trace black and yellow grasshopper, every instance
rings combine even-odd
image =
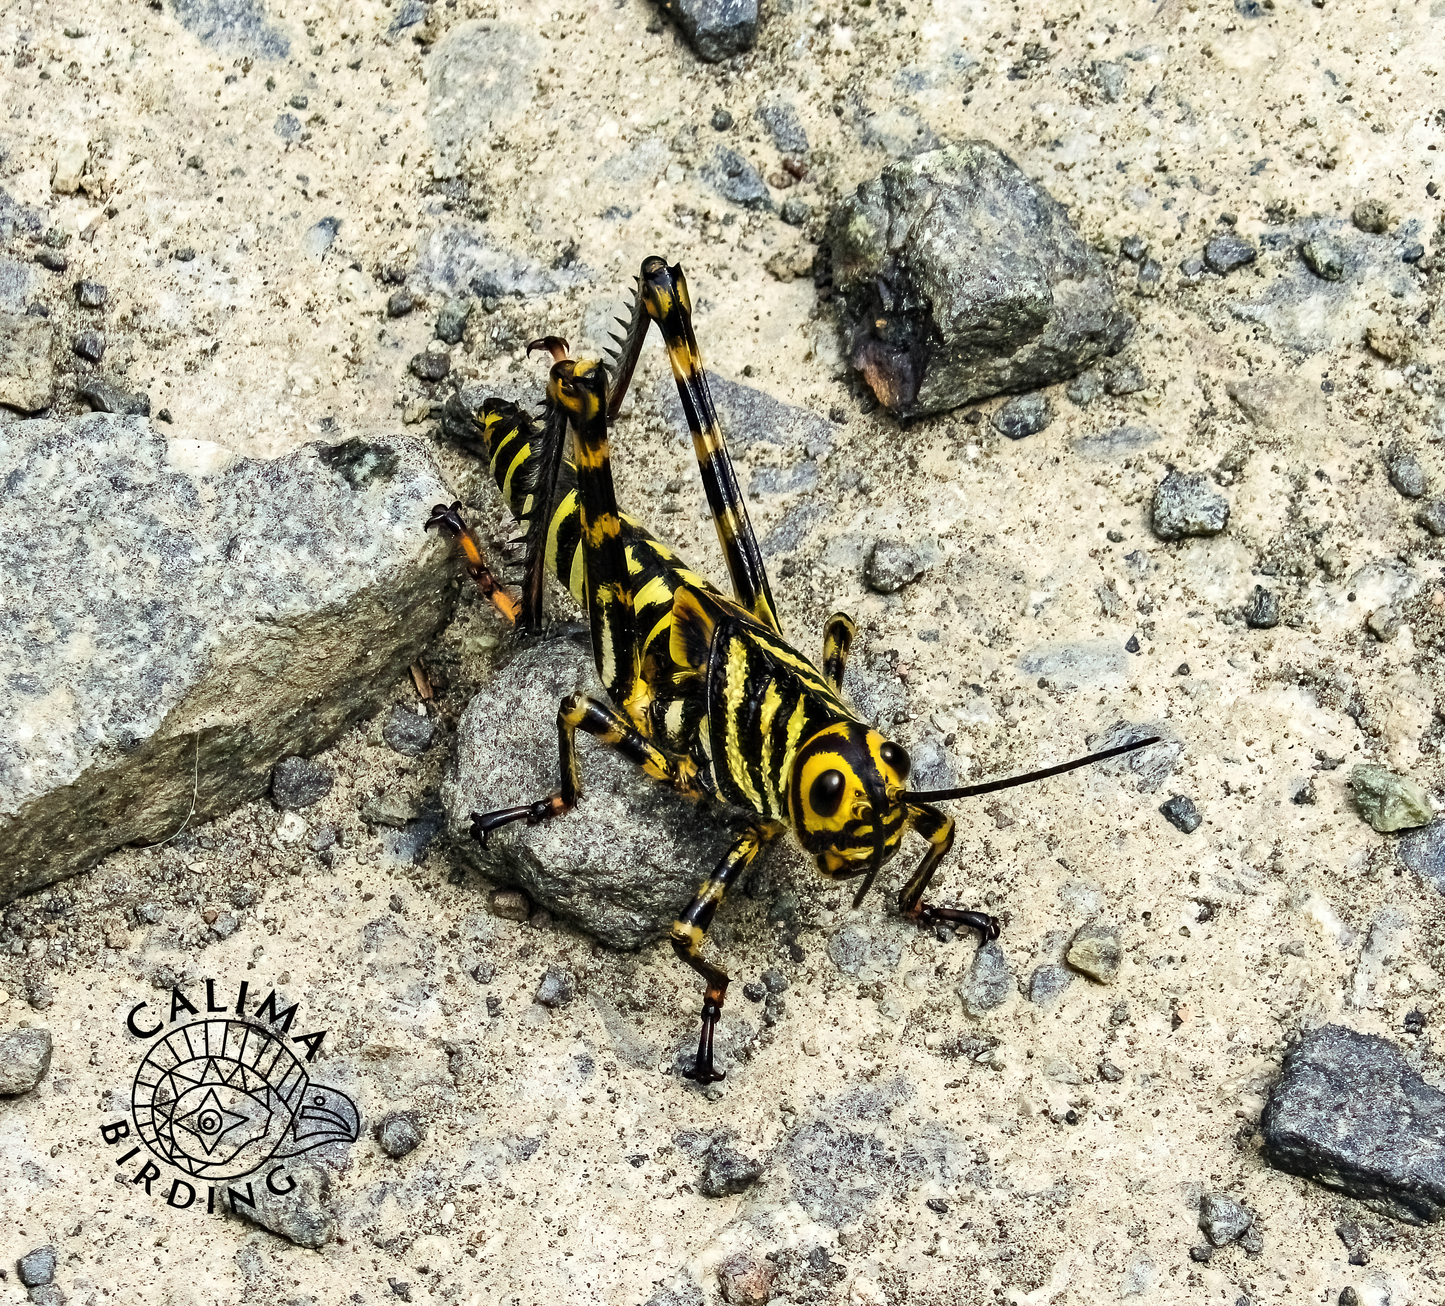
[[[703,939],[726,893],[776,837],[791,829],[827,879],[861,881],[853,900],[857,907],[910,828],[926,840],[929,848],[899,894],[899,913],[922,926],[948,922],[996,939],[1000,923],[987,914],[928,905],[921,898],[954,839],[954,822],[931,802],[977,795],[1050,776],[1156,742],[1141,741],[1023,776],[933,793],[908,791],[909,754],[858,717],[841,693],[854,630],[851,619],[837,613],[824,624],[821,669],[786,642],[715,409],[692,328],[688,289],[681,269],[653,256],[643,262],[634,305],[610,370],[602,361],[570,359],[565,342],[553,336],[533,343],[553,356],[542,423],[509,402],[489,398],[474,416],[472,451],[485,460],[528,539],[521,607],[496,584],[457,505],[439,505],[428,522],[460,539],[471,575],[509,621],[539,632],[546,575],[559,577],[587,613],[596,668],[609,701],[576,693],[563,700],[558,715],[561,787],[533,804],[473,815],[475,839],[512,821],[542,822],[568,813],[583,797],[575,733],[583,729],[688,797],[708,794],[756,816],[671,927],[673,949],[706,981],[699,1049],[692,1078],[704,1084],[723,1078],[713,1063],[712,1041],[729,981],[725,971],[702,956]],[[731,581],[731,598],[695,572],[615,503],[608,428],[619,410],[651,322],[664,338]],[[575,456],[563,457],[569,428]]]

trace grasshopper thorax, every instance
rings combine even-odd
[[[844,879],[875,873],[897,850],[907,823],[906,787],[910,766],[908,755],[900,746],[860,723],[844,721],[829,726],[804,741],[796,752],[788,782],[787,797],[790,822],[804,848],[816,858],[820,871],[829,878]]]

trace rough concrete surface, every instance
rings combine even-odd
[[[997,946],[904,928],[890,900],[923,845],[912,839],[858,914],[786,844],[720,911],[710,946],[734,976],[717,1044],[729,1077],[705,1094],[674,1073],[695,1047],[700,985],[662,942],[619,953],[453,857],[440,796],[469,700],[481,714],[512,653],[490,605],[468,600],[410,677],[398,663],[370,685],[380,710],[320,753],[332,789],[299,811],[257,798],[6,905],[0,930],[0,1032],[48,1031],[51,1064],[34,1089],[0,1100],[8,1295],[20,1257],[55,1248],[48,1299],[82,1304],[696,1302],[979,1303],[1430,1303],[1445,1301],[1443,1227],[1403,1223],[1264,1160],[1259,1116],[1293,1041],[1332,1023],[1391,1043],[1410,1072],[1438,1091],[1445,920],[1438,828],[1380,834],[1360,817],[1347,782],[1356,764],[1380,765],[1442,799],[1439,642],[1445,634],[1442,461],[1440,5],[1174,0],[1066,7],[922,0],[764,4],[752,50],[706,64],[653,0],[568,5],[436,0],[50,5],[0,7],[0,305],[7,339],[47,349],[0,362],[0,450],[26,440],[34,394],[58,423],[119,395],[161,439],[221,444],[242,459],[305,457],[308,445],[412,434],[430,449],[505,580],[515,531],[483,477],[439,433],[439,410],[454,390],[534,400],[545,372],[524,346],[547,332],[599,350],[644,255],[662,253],[687,269],[701,348],[738,423],[738,470],[790,636],[811,655],[833,610],[859,620],[847,685],[862,710],[956,785],[1066,760],[1123,723],[1166,723],[1180,746],[1162,775],[1106,766],[949,808],[960,824],[934,895],[1002,918]],[[897,424],[851,371],[823,238],[831,212],[890,165],[962,140],[988,140],[1059,206],[1135,330],[1119,355],[1043,390],[1053,421],[1017,442],[994,427],[1004,395]],[[298,1004],[291,1036],[327,1031],[311,1073],[356,1102],[361,1138],[305,1153],[291,1201],[248,1223],[178,1205],[101,1128],[127,1120],[143,1022],[206,1006],[210,978],[218,1002]],[[715,579],[723,569],[655,334],[613,435],[620,500]],[[92,549],[45,595],[0,608],[35,641],[123,544],[104,523],[135,491],[116,485],[99,496]],[[1219,535],[1158,538],[1151,505],[1171,469],[1230,505]],[[1117,930],[1114,981],[1029,984],[1089,924]],[[578,858],[627,841],[631,817],[581,811],[556,826]],[[914,552],[924,571],[892,593],[869,588],[866,566],[881,540]],[[420,704],[437,731],[424,753],[396,752],[383,737],[390,707]],[[1199,1227],[1205,1193],[1254,1213],[1241,1239],[1215,1248]],[[153,774],[164,799],[184,818],[194,780],[178,734]],[[760,1164],[745,1191],[706,1196],[710,1156]],[[1392,446],[1418,462],[1426,499],[1391,485]],[[534,999],[554,967],[575,977],[574,1000],[552,1008]],[[1267,626],[1244,619],[1258,586],[1278,600]],[[385,525],[359,513],[334,527],[361,537]]]

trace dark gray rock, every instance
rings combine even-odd
[[[719,146],[699,171],[702,180],[722,197],[747,209],[763,210],[772,208],[771,195],[760,173],[747,159],[735,150]]]
[[[415,308],[415,298],[411,292],[403,288],[394,292],[388,296],[386,307],[386,313],[388,317],[394,319],[409,315]]]
[[[1029,1000],[1038,1006],[1047,1006],[1060,996],[1072,983],[1073,975],[1067,968],[1057,963],[1050,962],[1037,966],[1030,976],[1028,988]]]
[[[1343,279],[1345,271],[1345,255],[1340,245],[1326,236],[1320,236],[1301,245],[1301,256],[1311,272],[1323,280],[1329,282],[1338,282]]]
[[[1111,369],[1106,375],[1105,388],[1111,396],[1125,396],[1143,391],[1147,386],[1147,381],[1141,368],[1136,365],[1128,365]]]
[[[757,37],[759,9],[758,0],[657,0],[658,7],[676,23],[697,55],[706,62],[719,62],[752,47]]]
[[[1048,426],[1053,416],[1052,408],[1046,395],[1038,392],[1015,397],[1004,404],[994,413],[991,422],[995,429],[1009,438],[1017,440],[1040,432]]]
[[[809,147],[808,138],[796,111],[791,105],[784,102],[774,102],[760,105],[755,116],[767,129],[777,149],[783,154],[798,155],[806,153]]]
[[[0,1034],[0,1096],[14,1096],[32,1091],[46,1074],[51,1061],[52,1041],[49,1030],[41,1028],[18,1028]]]
[[[1432,535],[1437,537],[1445,535],[1445,499],[1432,499],[1422,505],[1415,515],[1414,520]]]
[[[410,798],[387,791],[377,794],[367,795],[360,804],[359,813],[368,826],[402,830],[418,816],[418,808]]]
[[[1136,233],[1125,237],[1120,242],[1120,253],[1126,258],[1138,264],[1142,264],[1148,256],[1149,246],[1142,236]]]
[[[1183,833],[1189,834],[1195,831],[1202,822],[1202,817],[1193,801],[1185,795],[1174,795],[1160,806],[1159,810],[1169,822]]]
[[[16,312],[0,311],[0,404],[28,413],[42,411],[54,402],[54,366],[52,357],[55,333],[55,327],[43,318]]]
[[[93,411],[129,416],[149,417],[151,410],[150,396],[143,392],[132,394],[127,393],[115,386],[98,378],[89,378],[82,381],[76,390],[77,398],[89,405]]]
[[[1153,501],[1151,519],[1154,532],[1160,539],[1173,540],[1189,537],[1207,537],[1219,534],[1228,524],[1231,509],[1228,500],[1214,490],[1205,475],[1183,473],[1176,470],[1170,472],[1156,488]]]
[[[548,1008],[558,1008],[569,1004],[576,996],[576,980],[572,972],[563,967],[554,965],[548,967],[534,996],[537,1002]]]
[[[41,1287],[52,1283],[57,1265],[57,1255],[54,1246],[44,1246],[35,1249],[21,1257],[17,1264],[17,1271],[21,1284],[28,1288]]]
[[[427,12],[427,7],[423,0],[405,0],[398,7],[396,14],[388,28],[389,35],[396,35],[423,22]]]
[[[710,119],[710,124],[714,130],[721,132],[729,130],[734,126],[735,120],[733,115],[725,108],[719,106],[714,109]]]
[[[1445,895],[1445,822],[1436,821],[1426,826],[1414,829],[1402,835],[1396,846],[1397,855],[1404,865],[1430,883],[1441,893]]]
[[[1033,390],[1071,377],[1123,345],[1134,320],[1120,310],[1101,262],[1072,229],[1064,209],[991,143],[976,140],[922,153],[891,166],[839,205],[828,227],[835,288],[843,300],[848,356],[879,398],[895,415],[908,416],[943,411],[996,393]]]
[[[725,1140],[717,1140],[707,1151],[698,1190],[705,1196],[716,1198],[739,1194],[755,1184],[763,1172],[762,1163],[738,1150]]]
[[[306,94],[298,92],[294,94],[290,97],[288,102],[291,107],[298,110],[306,110],[309,104],[309,100]]]
[[[1251,596],[1244,606],[1243,613],[1247,627],[1257,629],[1271,629],[1278,625],[1281,613],[1280,600],[1278,594],[1257,584]]]
[[[335,778],[330,770],[311,760],[300,756],[288,756],[280,760],[273,769],[271,783],[271,796],[276,806],[284,810],[301,810],[315,804],[331,792]]]
[[[1367,198],[1358,202],[1352,212],[1352,221],[1360,231],[1371,234],[1384,234],[1388,228],[1390,217],[1388,206],[1382,200]]]
[[[457,727],[455,753],[441,788],[456,857],[494,881],[523,888],[532,902],[612,946],[631,949],[662,936],[745,824],[745,816],[720,807],[696,807],[609,749],[581,744],[583,795],[576,812],[531,828],[519,822],[491,834],[487,849],[470,838],[471,813],[536,801],[556,790],[558,779],[556,715],[561,698],[578,689],[599,695],[590,653],[567,640],[552,639],[521,650],[468,705]]]
[[[387,1113],[377,1128],[377,1139],[383,1151],[392,1159],[401,1159],[413,1152],[425,1140],[425,1130],[416,1114],[408,1111]]]
[[[910,545],[894,540],[881,540],[876,542],[867,557],[864,575],[869,588],[878,593],[891,594],[920,579],[927,569],[917,549]]]
[[[1100,373],[1094,370],[1089,370],[1082,373],[1068,384],[1065,391],[1068,398],[1079,407],[1086,407],[1100,397],[1104,392],[1103,379]]]
[[[284,60],[289,54],[289,41],[282,32],[268,24],[265,6],[262,0],[173,0],[171,11],[184,29],[206,45],[219,50],[232,51],[266,60]]]
[[[419,756],[429,748],[435,734],[436,724],[431,718],[419,715],[411,708],[398,704],[392,707],[384,723],[382,733],[384,741],[393,751],[409,756]]]
[[[779,215],[782,221],[789,225],[800,227],[806,225],[812,216],[813,210],[808,201],[798,196],[790,196],[782,204],[779,210]]]
[[[1277,1168],[1310,1179],[1364,1202],[1378,1213],[1417,1225],[1439,1219],[1445,1208],[1445,1094],[1427,1084],[1405,1061],[1399,1049],[1386,1040],[1337,1025],[1327,1025],[1305,1033],[1286,1054],[1281,1076],[1272,1091],[1261,1121],[1264,1159]]]
[[[1203,255],[1205,264],[1213,271],[1221,275],[1226,275],[1255,261],[1259,253],[1251,242],[1230,232],[1223,232],[1208,240]]]
[[[1255,1214],[1247,1207],[1222,1192],[1205,1192],[1201,1198],[1198,1225],[1214,1248],[1222,1247],[1239,1240],[1253,1224]]]
[[[275,460],[245,460],[206,442],[166,440],[141,419],[92,414],[66,422],[36,420],[9,428],[0,452],[0,646],[8,715],[0,718],[0,901],[83,869],[116,846],[165,840],[192,809],[194,773],[202,776],[193,819],[204,820],[265,794],[277,759],[316,753],[375,707],[445,619],[453,564],[448,546],[419,529],[432,505],[451,496],[422,445],[405,437],[304,449]],[[47,592],[44,629],[10,595]],[[106,522],[107,566],[94,567],[94,529]],[[71,706],[54,708],[56,685],[66,685]]]
[[[337,1216],[331,1208],[332,1183],[330,1171],[320,1164],[292,1158],[285,1165],[286,1175],[296,1186],[277,1195],[267,1184],[255,1184],[256,1206],[252,1208],[242,1205],[234,1212],[228,1205],[227,1214],[260,1226],[300,1247],[316,1250],[335,1240],[338,1230]]]
[[[73,352],[79,357],[93,363],[101,362],[106,346],[104,334],[94,330],[87,330],[79,333],[74,337],[72,344]]]
[[[1407,447],[1394,442],[1386,451],[1386,466],[1391,485],[1404,497],[1414,499],[1422,498],[1428,489],[1424,470],[1417,455]]]
[[[450,345],[458,344],[462,340],[472,309],[472,300],[465,298],[454,298],[446,301],[438,315],[435,327],[435,336]]]
[[[442,380],[450,373],[450,356],[443,351],[426,350],[416,354],[410,359],[409,370],[420,380],[434,383]]]
[[[1156,296],[1162,286],[1164,270],[1162,264],[1157,260],[1151,258],[1146,260],[1140,268],[1136,284],[1136,293],[1142,296],[1149,297]]]
[[[96,309],[102,308],[105,304],[107,299],[107,288],[99,283],[86,280],[76,282],[75,289],[77,303],[81,308]]]
[[[1002,1005],[1015,990],[1015,984],[1004,953],[996,941],[991,940],[980,947],[972,959],[968,973],[956,991],[969,1015],[978,1016]]]

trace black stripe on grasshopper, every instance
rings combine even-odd
[[[727,893],[774,839],[790,829],[828,879],[859,882],[853,902],[859,904],[910,828],[929,845],[898,895],[899,912],[922,926],[948,922],[997,938],[1000,924],[990,915],[926,905],[922,894],[954,841],[954,822],[931,803],[1029,782],[1155,742],[1147,740],[1029,775],[933,794],[908,791],[909,759],[903,748],[863,722],[841,694],[842,680],[854,633],[853,622],[838,613],[824,625],[821,670],[782,638],[767,579],[709,392],[692,327],[686,283],[680,268],[646,259],[612,383],[602,362],[570,359],[560,339],[542,342],[554,356],[541,429],[512,405],[489,399],[476,420],[481,447],[513,512],[528,524],[528,577],[545,568],[564,582],[587,611],[597,672],[611,702],[573,694],[558,708],[559,790],[533,803],[474,816],[474,832],[479,839],[511,821],[547,821],[572,809],[583,796],[576,732],[589,733],[687,796],[709,793],[755,817],[674,923],[670,939],[679,957],[705,980],[702,1025],[693,1079],[718,1080],[711,1043],[729,985],[726,971],[703,956],[704,937]],[[733,585],[733,598],[721,593],[618,507],[613,489],[609,429],[636,365],[649,320],[662,330]],[[560,457],[566,428],[574,437],[575,463]]]

